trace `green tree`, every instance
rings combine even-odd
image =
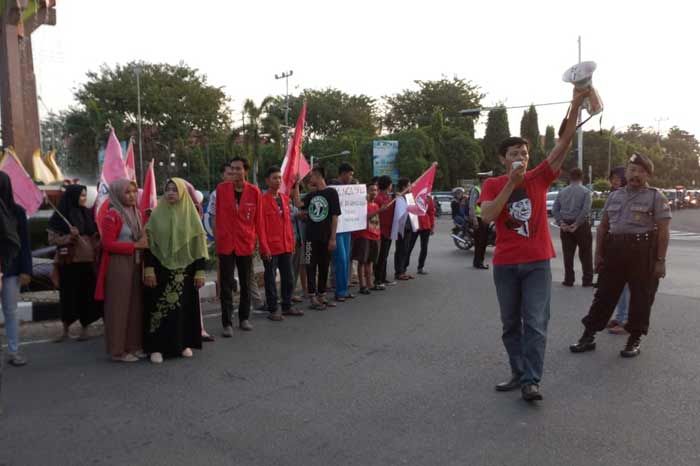
[[[552,125],[547,125],[545,133],[544,148],[544,152],[547,156],[556,145],[556,134],[555,129]]]
[[[324,89],[305,89],[302,94],[289,97],[289,126],[294,127],[304,100],[307,100],[306,137],[312,139],[338,137],[348,131],[360,131],[369,135],[375,135],[378,131],[378,126],[380,121],[375,100],[363,94],[352,95],[334,88]],[[268,110],[280,121],[284,121],[286,97],[277,95]]]
[[[280,157],[282,153],[281,145],[282,135],[279,121],[275,115],[268,113],[268,109],[275,100],[271,97],[266,97],[258,107],[253,100],[249,99],[245,101],[243,109],[245,118],[245,123],[241,129],[248,159],[252,161],[252,169],[250,178],[251,182],[258,184],[259,181],[260,149],[261,144],[270,143],[274,145],[273,153]]]
[[[482,144],[483,152],[484,156],[481,168],[486,171],[492,170],[496,173],[500,173],[504,170],[500,161],[498,153],[498,148],[501,143],[510,136],[510,132],[507,113],[505,107],[499,107],[489,111],[485,135]]]
[[[154,158],[166,161],[169,152],[179,145],[203,145],[211,134],[227,130],[230,126],[228,99],[222,89],[209,84],[206,77],[197,70],[182,63],[175,65],[131,62],[125,65],[117,65],[113,68],[104,66],[96,72],[88,72],[86,82],[75,91],[76,106],[67,111],[65,129],[68,140],[71,163],[90,172],[81,174],[96,175],[96,156],[99,146],[104,143],[108,134],[104,129],[109,122],[122,140],[137,134],[137,116],[136,67],[140,65],[141,105],[144,161]]]
[[[608,179],[606,178],[597,178],[593,183],[593,188],[595,191],[604,192],[610,191],[611,187],[611,185]]]
[[[451,79],[443,78],[439,80],[429,81],[415,80],[419,90],[407,89],[397,94],[384,97],[386,108],[384,123],[385,127],[391,131],[405,130],[430,125],[434,113],[437,109],[443,112],[446,126],[458,127],[471,132],[473,137],[473,122],[472,117],[461,116],[459,112],[464,109],[478,107],[484,95],[478,86],[469,81],[456,77]]]
[[[529,151],[530,153],[530,165],[534,167],[544,159],[544,151],[541,144],[537,111],[534,105],[531,105],[528,109],[524,111],[521,121],[520,132],[520,136],[529,141],[530,145]]]

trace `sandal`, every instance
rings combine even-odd
[[[278,313],[270,313],[267,317],[267,319],[275,322],[279,322],[284,320],[284,316]]]
[[[310,305],[310,309],[318,311],[322,311],[326,310],[327,306],[327,305],[322,302],[317,301],[313,299]]]
[[[347,295],[346,293],[345,299],[354,299],[355,297],[356,296],[350,293],[348,293]]]
[[[138,362],[139,360],[137,357],[132,354],[128,353],[121,356],[114,356],[112,357],[112,361],[117,362],[123,362],[127,363]]]
[[[283,315],[288,316],[303,316],[304,314],[305,313],[301,310],[295,308],[291,308],[282,312]]]
[[[322,303],[327,307],[333,307],[333,308],[337,307],[337,303],[333,302],[328,301],[325,297],[322,299]]]
[[[300,303],[304,301],[303,297],[299,296],[295,296],[291,298],[291,301],[296,303]]]
[[[346,299],[345,297],[335,296],[334,299],[337,303],[338,302],[342,303],[346,301]]]

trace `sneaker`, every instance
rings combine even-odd
[[[193,353],[191,349],[189,348],[185,348],[182,353],[182,356],[186,358],[191,358],[193,357]]]
[[[240,330],[249,332],[253,330],[253,327],[248,320],[244,320],[240,322],[240,327],[239,325]]]
[[[417,274],[420,275],[428,275],[428,272],[423,269],[418,269]]]
[[[161,353],[155,352],[150,354],[150,361],[155,364],[159,364],[163,363],[163,357]]]
[[[397,281],[386,281],[384,284],[384,285],[389,286],[395,286],[397,285]]]
[[[223,329],[222,336],[226,338],[231,338],[233,335],[233,330],[231,325],[227,326]]]
[[[28,362],[26,358],[21,353],[17,352],[15,353],[9,353],[8,362],[12,365],[16,367],[20,367],[26,365]]]
[[[364,287],[360,289],[359,293],[365,295],[369,295],[371,294],[370,290],[366,287]]]

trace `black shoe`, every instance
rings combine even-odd
[[[538,401],[543,399],[543,397],[539,390],[539,386],[536,384],[527,384],[522,386],[521,391],[523,400],[530,402],[533,401]]]
[[[591,333],[587,329],[582,336],[576,344],[570,345],[570,351],[573,353],[581,353],[595,350],[596,346],[595,339],[595,333]]]
[[[583,287],[585,288],[594,287],[594,284],[591,282],[586,282],[588,283],[583,283],[582,286]]]
[[[573,287],[573,283],[572,282],[568,282],[564,281],[563,283],[562,281],[562,285],[566,287]]]
[[[632,358],[638,356],[640,353],[640,348],[641,340],[640,336],[634,335],[630,335],[627,342],[625,347],[620,353],[621,356],[627,358]]]
[[[483,264],[483,263],[481,264],[477,264],[473,265],[474,268],[482,270],[487,270],[489,269],[489,265]]]
[[[423,269],[418,269],[417,274],[422,275],[428,275],[428,272]]]
[[[495,386],[495,390],[501,392],[505,392],[514,390],[521,387],[520,379],[521,375],[515,375],[515,373],[509,381],[499,383]]]

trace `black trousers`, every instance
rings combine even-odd
[[[399,236],[395,243],[394,265],[395,271],[395,279],[406,272],[410,256],[410,246],[413,235],[410,225],[403,231],[403,236]]]
[[[428,252],[428,246],[431,234],[431,230],[421,230],[412,235],[407,260],[406,269],[408,269],[410,262],[410,258],[412,254],[413,250],[418,239],[420,238],[420,249],[419,256],[418,271],[424,268]]]
[[[281,304],[282,310],[286,311],[291,309],[291,299],[294,286],[294,279],[292,263],[292,254],[289,253],[272,256],[271,261],[264,261],[264,276],[267,310],[272,313],[277,311],[278,307],[278,301],[276,279],[276,272],[279,268],[280,274]]]
[[[606,240],[604,254],[604,263],[599,275],[598,285],[591,308],[582,321],[589,331],[600,331],[605,328],[614,311],[625,284],[629,284],[630,296],[628,321],[625,328],[630,334],[636,335],[647,334],[650,320],[650,314],[659,282],[653,275],[652,269],[654,265],[656,254],[654,241],[614,241]]]
[[[388,258],[391,246],[392,241],[390,238],[386,238],[382,236],[380,242],[380,248],[378,260],[374,267],[374,275],[376,284],[380,284],[387,283],[387,272]]]
[[[326,293],[331,255],[328,249],[329,242],[315,241],[306,242],[305,255],[305,260],[307,271],[308,293],[311,294],[322,295]]]
[[[477,216],[478,225],[474,232],[474,253],[473,266],[479,266],[483,265],[488,239],[489,229],[489,225],[483,222],[482,218]]]
[[[574,257],[577,247],[579,251],[579,259],[581,263],[583,275],[582,278],[582,283],[590,285],[593,281],[592,235],[590,223],[587,221],[582,224],[572,233],[560,230],[560,236],[562,243],[563,255],[565,274],[564,282],[572,284],[575,282],[574,261]]]
[[[238,268],[239,284],[240,288],[239,321],[249,320],[250,314],[250,304],[251,300],[247,277],[252,267],[252,256],[236,256],[234,253],[229,255],[219,255],[221,285],[220,288],[220,296],[222,315],[222,325],[225,327],[232,325],[234,275],[235,269]]]

